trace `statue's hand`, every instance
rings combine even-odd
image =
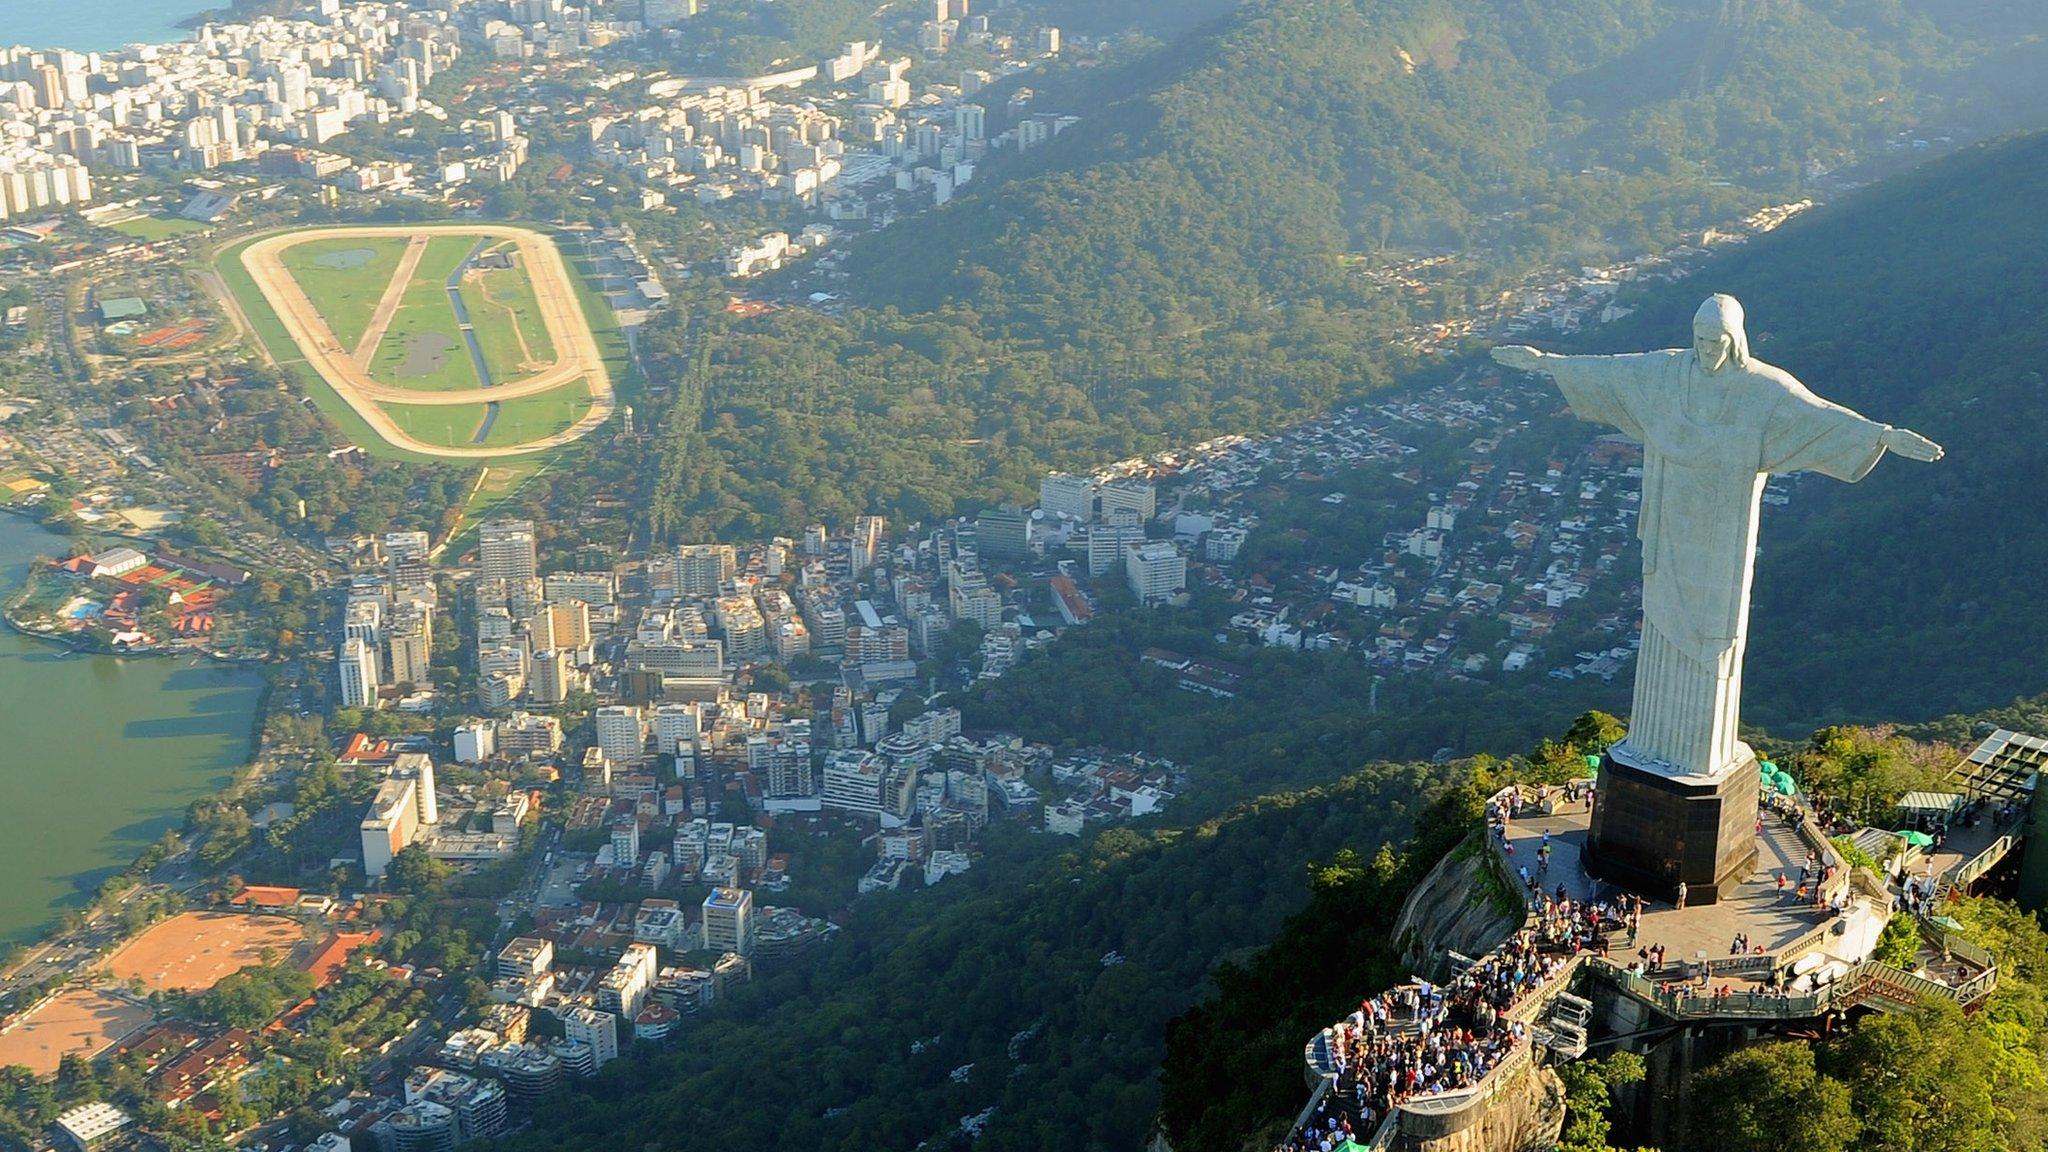
[[[1527,372],[1540,371],[1540,360],[1546,355],[1533,347],[1519,345],[1496,346],[1491,351],[1492,358],[1499,364],[1514,369]]]
[[[1910,459],[1923,462],[1936,462],[1944,456],[1944,449],[1938,444],[1916,432],[1906,429],[1892,428],[1883,435],[1883,445],[1889,451]]]

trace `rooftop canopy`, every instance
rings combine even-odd
[[[1902,811],[1915,814],[1951,815],[1964,804],[1964,797],[1957,793],[1922,791],[1914,791],[1906,794],[1899,802],[1898,806]]]

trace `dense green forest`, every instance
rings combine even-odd
[[[837,941],[802,966],[761,978],[669,1050],[616,1064],[541,1115],[515,1148],[720,1146],[843,1149],[966,1147],[961,1120],[994,1109],[974,1147],[993,1152],[1017,1149],[1130,1149],[1152,1133],[1167,1021],[1196,1004],[1217,961],[1261,945],[1310,898],[1303,880],[1312,861],[1350,872],[1423,824],[1426,856],[1473,811],[1470,791],[1450,787],[1446,770],[1378,764],[1320,788],[1261,799],[1181,830],[1112,829],[1064,850],[1039,838],[998,837],[988,863],[931,890],[864,899]],[[1358,938],[1359,965],[1370,963],[1374,942]],[[1332,987],[1317,1004],[1332,1005],[1344,990]]]
[[[1586,344],[1603,351],[1669,345],[1686,339],[1691,312],[1706,291],[1731,292],[1744,302],[1756,355],[1791,371],[1822,395],[1887,423],[1916,429],[1947,446],[1947,458],[1929,467],[1891,457],[1853,488],[1817,476],[1800,482],[1790,508],[1765,510],[1751,629],[1744,717],[1765,726],[1918,718],[1988,708],[2047,687],[2048,616],[2040,602],[2048,569],[2048,508],[2040,497],[2048,446],[2038,432],[2048,420],[2048,228],[2048,136],[2037,135],[1980,147],[1876,186],[1713,262],[1701,274],[1643,296],[1639,313],[1597,331]]]
[[[1057,746],[1127,748],[1165,756],[1190,768],[1188,801],[1210,812],[1250,794],[1317,785],[1339,777],[1362,758],[1405,759],[1510,752],[1532,746],[1589,707],[1625,711],[1628,686],[1586,682],[1518,684],[1511,689],[1417,678],[1384,678],[1378,690],[1379,712],[1369,709],[1375,675],[1364,663],[1347,655],[1216,644],[1210,634],[1160,613],[1107,614],[1001,678],[978,682],[959,703],[970,728],[1011,731]],[[1139,653],[1152,646],[1232,661],[1247,668],[1238,698],[1223,700],[1175,688],[1173,674],[1143,661]]]
[[[1817,1042],[1781,1041],[1738,1050],[1702,1070],[1692,1087],[1696,1099],[1717,1102],[1712,1116],[1695,1114],[1682,1147],[1703,1152],[1917,1152],[1925,1150],[2048,1148],[2048,1079],[2043,1072],[2043,1053],[2048,1050],[2048,935],[2035,915],[1996,899],[1966,899],[1945,909],[1974,941],[1993,951],[2000,961],[2000,982],[1989,1003],[1967,1017],[1952,1003],[1930,1003],[1914,1014],[1870,1016]]]
[[[1085,112],[1084,120],[1042,151],[1002,158],[961,198],[909,226],[877,234],[857,265],[870,299],[921,311],[948,308],[990,330],[1073,342],[1075,335],[1174,341],[1252,307],[1310,296],[1340,308],[1360,291],[1340,257],[1383,250],[1483,249],[1496,270],[1659,246],[1756,198],[1797,192],[1809,171],[1877,147],[1886,133],[1936,111],[1925,90],[2011,40],[2048,29],[2048,15],[2007,6],[1995,18],[1917,15],[1876,0],[1705,6],[1661,0],[1517,0],[1291,0],[1247,4],[1236,16],[1106,75],[1080,73],[1043,85],[1032,110]]]

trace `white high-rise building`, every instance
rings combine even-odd
[[[618,1055],[616,1018],[610,1013],[583,1006],[576,1006],[563,1011],[560,1015],[566,1040],[587,1045],[594,1054],[594,1066],[601,1067]]]
[[[339,661],[341,699],[343,706],[355,708],[376,708],[380,686],[378,650],[360,637],[350,637],[345,641]]]
[[[630,765],[640,763],[645,757],[645,723],[642,708],[632,705],[615,705],[598,708],[595,723],[598,746],[608,761],[616,765]]]
[[[1123,563],[1127,548],[1145,543],[1145,530],[1136,513],[1130,509],[1119,508],[1106,513],[1105,519],[1089,525],[1087,529],[1087,566],[1090,577],[1101,577]]]
[[[670,703],[657,706],[654,715],[654,724],[657,752],[662,755],[688,757],[694,754],[697,740],[702,730],[700,710],[696,704],[680,703]]]
[[[986,138],[986,109],[976,104],[965,104],[955,108],[955,124],[957,134],[965,141],[980,141]]]
[[[598,1006],[622,1019],[633,1019],[645,1003],[659,971],[657,948],[653,944],[637,942],[627,946],[613,968],[601,977],[596,997]]]
[[[732,545],[684,545],[677,551],[677,580],[679,593],[684,597],[705,598],[718,596],[724,582],[734,577],[737,570],[736,551]]]
[[[850,561],[851,571],[855,577],[876,564],[882,555],[887,523],[886,518],[879,516],[864,516],[855,518],[852,534]]]
[[[478,550],[480,574],[486,580],[524,581],[537,578],[537,540],[532,522],[523,519],[485,522],[480,529]]]
[[[424,687],[430,682],[431,638],[430,616],[423,605],[407,605],[393,617],[388,630],[391,672],[394,683]]]
[[[360,843],[366,876],[375,880],[383,875],[394,857],[419,838],[423,829],[439,822],[432,761],[423,754],[407,754],[399,757],[392,774],[379,788],[360,823]]]
[[[1135,477],[1120,477],[1101,484],[1098,490],[1101,512],[1106,517],[1115,509],[1126,509],[1135,512],[1141,521],[1152,519],[1156,511],[1156,486],[1148,480]]]
[[[630,868],[637,866],[640,860],[640,828],[637,818],[630,818],[612,826],[610,843],[613,850],[613,860],[615,867]]]
[[[393,767],[393,775],[410,777],[418,783],[415,798],[418,821],[421,825],[430,827],[438,824],[435,771],[430,757],[422,753],[403,753],[398,756]]]
[[[1127,582],[1141,605],[1148,606],[1164,603],[1186,588],[1186,558],[1171,542],[1159,541],[1129,547],[1125,553]]]
[[[879,757],[856,748],[833,751],[827,758],[822,779],[821,801],[822,807],[871,816],[879,816],[882,810],[883,764]]]
[[[752,893],[746,889],[714,888],[702,904],[704,948],[711,951],[737,953],[742,956],[750,956],[753,948]]]
[[[1094,517],[1098,486],[1091,477],[1054,472],[1042,479],[1040,490],[1040,507],[1048,516],[1063,517],[1086,522]]]
[[[570,690],[570,667],[566,652],[552,647],[533,653],[527,685],[528,698],[533,704],[552,705],[563,703]]]
[[[455,730],[453,739],[456,760],[460,763],[478,763],[489,759],[495,754],[497,729],[496,724],[490,721],[476,721],[459,727]]]

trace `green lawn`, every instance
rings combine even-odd
[[[540,395],[502,402],[499,414],[484,442],[486,446],[509,446],[532,442],[564,430],[589,411],[591,402],[588,386],[580,380]]]
[[[484,417],[486,405],[480,403],[457,405],[420,405],[386,404],[381,406],[406,433],[423,442],[439,446],[457,447],[471,445],[476,431]]]
[[[257,236],[232,244],[215,256],[216,269],[255,332],[257,338],[283,373],[302,388],[318,410],[339,427],[344,442],[352,443],[385,458],[423,462],[435,459],[402,449],[385,442],[309,365],[239,259],[242,252]]]
[[[389,386],[430,391],[457,391],[482,387],[444,285],[476,242],[474,237],[437,236],[430,239],[417,270],[371,360],[369,371],[373,379]]]
[[[496,517],[500,509],[527,486],[538,481],[555,463],[558,454],[546,453],[516,457],[509,457],[491,463],[482,471],[456,525],[439,547],[451,555],[460,555],[475,545],[474,535],[480,523]]]
[[[172,237],[205,230],[207,226],[199,222],[175,217],[142,216],[104,226],[109,229],[146,242],[153,242]]]
[[[217,251],[215,266],[263,345],[284,372],[340,430],[343,438],[382,458],[431,463],[435,458],[394,447],[370,428],[310,367],[240,262],[240,252],[257,238],[252,236]],[[541,227],[560,247],[573,270],[578,299],[617,387],[630,389],[638,383],[614,316],[593,287],[572,235],[553,228]],[[468,445],[482,419],[483,404],[448,407],[388,405],[392,418],[415,437],[428,442]],[[550,396],[512,402],[514,420],[494,428],[490,443],[506,443],[515,426],[524,429],[536,423],[535,414],[515,409],[553,405],[560,424],[548,419],[549,427],[532,435],[538,437],[579,417],[589,406],[585,388],[565,388]],[[462,248],[443,269],[443,279],[473,241],[455,241]],[[366,242],[347,241],[343,247],[362,247]],[[518,466],[518,460],[494,467]]]
[[[304,243],[290,247],[278,254],[281,261],[316,308],[343,348],[352,350],[361,339],[382,296],[395,273],[408,241],[400,237],[371,236]]]
[[[504,401],[482,445],[493,447],[515,446],[544,438],[570,426],[590,409],[591,401],[587,385],[579,381],[540,395]],[[442,446],[471,446],[488,407],[484,404],[440,405],[386,404],[382,406],[407,433],[424,442]]]
[[[544,365],[553,361],[556,353],[545,327],[532,286],[523,268],[485,271],[465,284],[463,293],[475,332],[490,371],[497,382],[508,383],[531,374],[536,369],[524,365]]]

